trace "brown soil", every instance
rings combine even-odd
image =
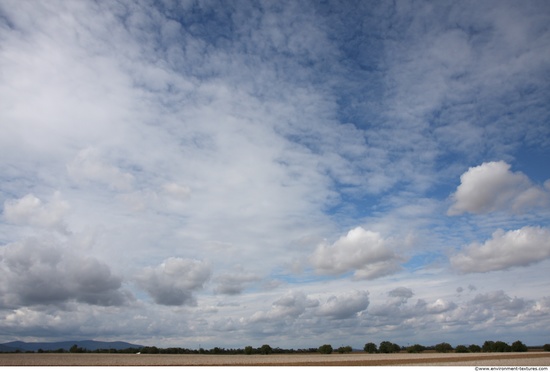
[[[435,353],[415,354],[372,354],[360,353],[324,355],[318,354],[248,355],[210,355],[126,354],[88,354],[20,353],[14,354],[10,353],[0,354],[0,366],[392,366],[437,365],[474,366],[484,365],[501,366],[550,366],[550,353],[538,352],[528,352],[526,353],[504,353],[444,354]]]

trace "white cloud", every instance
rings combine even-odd
[[[172,182],[163,185],[163,189],[167,194],[176,199],[182,200],[186,200],[190,197],[191,191],[189,187]]]
[[[548,205],[550,198],[548,191],[540,187],[533,185],[526,175],[520,172],[510,172],[510,165],[503,161],[483,163],[479,166],[471,168],[460,177],[461,182],[456,191],[452,196],[453,204],[448,211],[448,215],[452,216],[462,214],[466,212],[476,214],[488,213],[498,211],[509,211],[515,213],[520,213],[532,208],[539,208]]]
[[[80,151],[71,163],[67,164],[67,170],[70,177],[80,182],[99,182],[107,185],[113,189],[118,191],[131,190],[134,178],[131,174],[123,171],[121,169],[102,160],[98,150],[93,148],[87,148]]]
[[[325,242],[319,244],[310,259],[315,269],[322,274],[339,275],[353,270],[355,279],[372,279],[383,276],[392,274],[400,270],[400,266],[401,258],[394,253],[394,242],[383,238],[379,233],[371,231],[365,230],[361,227],[356,227],[348,232],[346,236],[340,237],[337,241],[330,245]]]
[[[157,267],[143,269],[139,274],[136,279],[138,283],[154,300],[158,304],[173,306],[189,305],[196,306],[196,301],[193,296],[193,292],[202,288],[206,281],[210,278],[211,270],[208,263],[195,260],[176,257],[172,257],[167,259]]]
[[[450,262],[454,268],[462,272],[487,272],[497,270],[503,270],[514,267],[521,266],[528,266],[549,258],[550,258],[550,230],[540,227],[533,227],[527,226],[518,230],[504,231],[500,229],[494,232],[491,239],[487,240],[483,244],[477,243],[473,243],[463,248],[461,251],[450,258]]]
[[[4,217],[8,222],[23,225],[28,225],[38,227],[51,228],[61,232],[67,232],[66,224],[64,219],[70,208],[69,203],[62,199],[60,193],[56,192],[50,202],[44,203],[38,198],[32,194],[29,194],[20,199],[14,200],[7,200],[4,204],[4,208],[3,213]]]
[[[424,301],[418,301],[415,307],[419,312],[423,310],[430,314],[439,314],[447,312],[453,310],[458,306],[454,302],[441,299],[437,299],[431,303],[427,303]]]

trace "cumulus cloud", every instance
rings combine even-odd
[[[394,273],[400,270],[400,266],[401,258],[396,255],[393,250],[393,243],[386,239],[376,232],[365,230],[361,227],[356,227],[348,232],[348,234],[339,238],[335,243],[331,244],[324,243],[319,244],[310,259],[317,272],[322,274],[337,275],[353,271],[355,279],[372,279]]]
[[[0,248],[0,269],[3,279],[0,288],[0,303],[3,307],[36,305],[43,304],[60,304],[72,301],[103,306],[120,306],[129,302],[133,297],[122,288],[122,279],[112,273],[107,264],[93,257],[78,254],[61,247],[62,243],[52,238],[43,237],[39,240],[32,237],[22,242],[11,243]]]
[[[379,325],[389,324],[387,325],[403,324],[407,326],[412,326],[422,324],[428,327],[428,323],[439,323],[447,316],[453,312],[459,306],[454,302],[443,298],[427,299],[421,298],[413,303],[409,302],[413,295],[412,289],[401,287],[393,290],[388,293],[388,299],[383,303],[375,305],[369,312],[375,319]]]
[[[520,333],[532,322],[539,323],[533,320],[542,314],[536,312],[537,302],[518,297],[511,297],[502,290],[496,290],[485,293],[478,294],[472,299],[461,304],[452,311],[448,316],[448,320],[456,324],[470,324],[474,330],[489,329],[492,331],[497,327],[504,325],[510,326],[515,325],[521,327]]]
[[[502,290],[481,294],[476,295],[474,299],[469,302],[470,305],[477,306],[485,308],[490,308],[499,311],[512,312],[516,314],[524,309],[528,305],[528,301],[524,299],[516,297],[513,298],[508,295]]]
[[[528,266],[549,258],[550,258],[550,232],[547,228],[527,226],[517,230],[506,231],[499,229],[492,234],[492,238],[481,244],[476,242],[464,247],[461,251],[450,258],[450,262],[454,268],[464,273],[477,272],[486,272],[506,269],[519,266]]]
[[[367,309],[369,305],[369,293],[366,291],[357,290],[352,292],[335,295],[330,296],[325,302],[320,304],[317,314],[334,319],[345,319],[350,318]]]
[[[424,300],[418,300],[415,306],[415,311],[418,311],[418,314],[426,313],[431,314],[439,314],[447,312],[453,310],[457,307],[456,303],[442,299],[437,299],[430,303],[429,303]]]
[[[137,277],[137,282],[154,300],[158,304],[172,306],[188,305],[195,306],[196,302],[192,292],[201,289],[206,281],[210,278],[211,270],[208,263],[196,260],[174,257],[166,259],[160,266],[145,268]]]
[[[369,308],[368,312],[370,316],[374,316],[378,322],[384,322],[384,319],[391,319],[392,324],[400,321],[414,315],[414,310],[410,307],[406,306],[410,298],[414,297],[411,289],[403,287],[399,287],[387,293],[387,298],[384,302],[374,303]]]
[[[296,318],[303,314],[308,308],[316,308],[319,304],[318,300],[311,298],[301,291],[290,291],[272,303],[271,309],[267,311],[258,311],[251,316],[250,321],[254,323],[265,321],[277,322],[289,317]]]
[[[480,214],[498,211],[509,211],[515,213],[520,213],[532,208],[543,207],[549,204],[550,198],[549,190],[533,184],[526,175],[520,172],[510,172],[510,165],[503,161],[485,163],[471,168],[460,177],[461,182],[456,191],[452,196],[453,204],[446,213],[451,216],[458,215],[465,213]]]
[[[51,228],[61,232],[66,232],[67,228],[65,223],[64,218],[70,207],[68,202],[62,200],[60,193],[55,193],[51,201],[45,203],[41,200],[32,194],[28,194],[20,199],[12,200],[7,200],[4,204],[4,209],[3,213],[4,217],[8,222],[23,225],[29,225],[35,227]]]

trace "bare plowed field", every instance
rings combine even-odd
[[[359,353],[323,355],[319,354],[247,355],[202,355],[132,354],[49,354],[27,354],[23,353],[13,354],[0,354],[0,366],[410,366],[417,365],[472,366],[550,366],[550,352],[529,352],[527,353],[506,353],[444,354],[434,353],[412,354],[403,353],[397,354],[373,354]]]

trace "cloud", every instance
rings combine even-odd
[[[127,304],[134,298],[130,293],[122,288],[122,279],[112,273],[107,264],[95,258],[69,251],[70,247],[63,247],[63,243],[53,238],[42,237],[42,239],[30,238],[22,242],[11,243],[0,248],[0,269],[3,279],[0,291],[0,304],[5,307],[29,306],[47,304],[62,304],[72,301],[94,305],[105,306],[122,306]]]
[[[529,209],[545,207],[550,201],[550,195],[549,190],[533,185],[526,175],[520,172],[510,172],[510,165],[503,161],[483,163],[479,166],[471,168],[460,177],[461,182],[456,191],[452,196],[453,204],[446,213],[451,216],[460,215],[464,213],[483,214],[498,211],[504,211],[516,213],[524,212]]]
[[[527,226],[517,230],[505,231],[500,229],[494,232],[491,239],[487,240],[483,244],[477,243],[473,243],[463,248],[461,251],[450,258],[451,265],[456,269],[464,273],[481,272],[485,272],[508,269],[514,267],[531,265],[546,259],[550,258],[550,232],[547,228]]]
[[[118,191],[131,190],[134,178],[130,173],[124,172],[121,169],[102,160],[98,150],[93,148],[87,148],[80,151],[71,163],[67,164],[67,170],[70,177],[79,182],[98,182],[107,185],[113,189]]]
[[[433,314],[439,314],[443,313],[448,312],[457,308],[456,303],[442,299],[437,299],[431,303],[427,303],[426,301],[422,300],[418,301],[415,306],[415,310],[420,314],[424,313]]]
[[[361,227],[356,227],[348,232],[348,234],[339,238],[336,242],[330,245],[325,242],[319,244],[310,259],[317,272],[321,274],[337,275],[352,271],[355,279],[371,279],[392,274],[400,270],[400,266],[401,258],[396,255],[393,250],[393,242],[385,239],[377,232],[365,230]]]
[[[196,306],[196,301],[193,296],[193,292],[202,288],[211,275],[211,270],[208,263],[196,260],[172,257],[167,259],[157,267],[143,269],[138,275],[136,279],[138,283],[154,300],[158,304],[170,306],[178,306],[185,305]]]
[[[215,290],[217,294],[218,293],[232,295],[236,295],[241,293],[249,283],[257,282],[261,279],[258,275],[251,273],[242,272],[235,268],[235,272],[224,274],[218,276],[213,280],[218,283]]]
[[[8,222],[23,225],[27,225],[35,227],[51,228],[60,232],[67,233],[67,227],[64,218],[70,208],[69,203],[61,199],[60,193],[56,192],[50,202],[44,203],[38,198],[32,194],[28,194],[20,199],[5,201],[3,213],[4,217]]]
[[[413,290],[405,287],[399,287],[387,292],[388,300],[387,298],[383,304],[374,304],[369,310],[369,314],[378,317],[391,317],[396,316],[394,318],[409,317],[412,310],[405,307],[410,298],[414,296]]]
[[[475,307],[489,308],[496,311],[509,312],[516,314],[525,309],[528,304],[524,299],[515,297],[513,298],[508,295],[502,290],[481,294],[476,295],[475,298],[470,301],[469,304]]]
[[[347,319],[355,316],[360,312],[366,310],[369,305],[369,293],[366,291],[357,290],[352,292],[335,295],[330,296],[326,301],[320,304],[318,309],[317,314],[324,317],[328,317],[334,319]]]
[[[170,196],[176,199],[182,200],[186,200],[190,197],[191,191],[189,187],[172,182],[163,185],[163,190]]]
[[[418,299],[413,305],[408,302],[414,295],[412,289],[404,287],[399,287],[392,290],[387,293],[388,298],[382,303],[375,303],[368,311],[369,316],[378,326],[403,324],[409,327],[418,324],[427,324],[431,322],[438,321],[436,317],[442,314],[448,314],[458,307],[456,303],[442,298],[430,299]]]
[[[270,310],[266,311],[258,311],[251,316],[250,321],[254,323],[266,321],[275,322],[279,322],[287,318],[295,319],[299,317],[309,308],[314,308],[319,306],[319,301],[315,299],[311,298],[301,291],[290,291],[273,302]]]
[[[392,297],[401,298],[405,300],[414,296],[412,289],[404,287],[398,287],[389,292],[388,291],[388,296]]]

